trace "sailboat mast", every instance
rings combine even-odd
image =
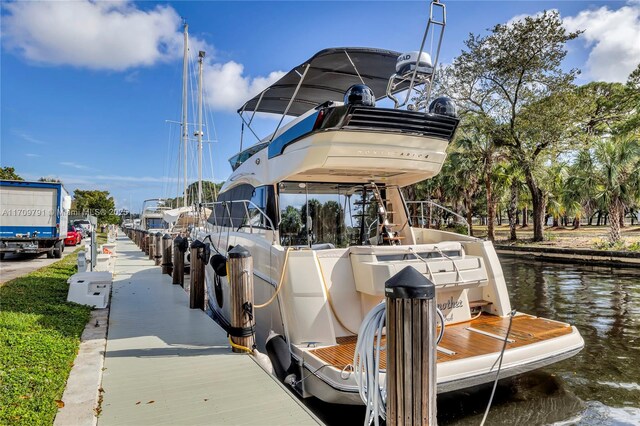
[[[202,80],[203,60],[205,56],[205,52],[200,50],[199,55],[199,79],[198,102],[198,130],[197,134],[198,148],[198,205],[202,204],[202,139],[203,133],[202,126],[203,128],[202,117],[202,103],[203,89]]]
[[[188,71],[188,24],[184,20],[184,44],[183,67],[182,105],[182,141],[184,154],[183,163],[184,184],[183,201],[183,206],[186,207],[188,203],[187,198],[188,182],[187,171],[188,151],[187,153],[189,131],[188,133],[188,101],[187,97],[188,91],[187,83]]]

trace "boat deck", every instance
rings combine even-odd
[[[179,285],[172,285],[171,276],[161,274],[161,269],[127,238],[120,236],[117,241],[117,256],[113,286],[102,386],[104,390],[98,426],[121,425],[211,425],[224,424],[263,425],[267,424],[314,425],[321,422],[279,383],[256,363],[251,356],[232,353],[225,332],[200,309],[189,309],[188,295]]]
[[[494,353],[501,351],[507,329],[509,325],[509,317],[500,317],[484,313],[476,319],[462,323],[446,326],[444,336],[438,347],[446,351],[437,351],[437,362],[445,362]],[[572,330],[569,324],[523,314],[514,317],[507,345],[507,350],[570,334]],[[356,344],[357,336],[339,337],[337,345],[310,350],[309,352],[326,363],[341,369],[352,363]],[[386,368],[386,351],[382,352],[380,364],[381,368]],[[386,337],[383,337],[383,345],[386,345]]]

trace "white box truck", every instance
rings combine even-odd
[[[71,205],[71,197],[61,183],[16,181],[0,180],[0,258],[4,258],[5,253],[46,253],[48,257],[60,258],[64,249],[64,240],[67,234],[68,224],[68,216]]]

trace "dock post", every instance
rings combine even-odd
[[[385,282],[386,306],[387,352],[387,394],[386,417],[387,425],[436,425],[436,384],[437,380],[436,365],[436,320],[435,285],[422,274],[409,265]]]
[[[163,247],[162,240],[163,235],[162,233],[158,231],[155,235],[155,240],[154,261],[156,266],[160,266],[162,262],[162,251]]]
[[[141,247],[140,238],[140,230],[134,230],[133,233],[133,240],[136,245],[140,248]]]
[[[162,264],[161,262],[162,269],[162,273],[165,274],[172,275],[173,264],[172,259],[172,239],[171,235],[167,233],[162,238]]]
[[[149,252],[151,248],[152,242],[150,235],[148,231],[143,231],[142,233],[143,249],[145,254],[149,255]]]
[[[205,244],[198,239],[191,244],[190,259],[190,309],[204,309],[204,294],[205,296],[204,280],[205,266],[203,256],[204,258],[204,252]]]
[[[145,251],[148,255],[148,259],[150,260],[154,260],[154,258],[155,238],[153,234],[148,231],[147,230],[146,241],[146,249]]]
[[[178,235],[173,241],[173,262],[172,279],[172,283],[184,287],[184,257],[186,249],[186,244],[188,241],[184,238]]]
[[[229,260],[230,311],[230,323],[232,328],[236,331],[235,335],[231,335],[231,339],[235,344],[246,348],[253,349],[255,342],[254,297],[253,276],[253,262],[250,252],[245,248],[240,245],[236,245],[232,250],[228,252]],[[242,352],[242,349],[232,347],[233,352]]]

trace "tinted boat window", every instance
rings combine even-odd
[[[335,247],[346,247],[350,245],[369,244],[371,239],[375,239],[377,228],[377,205],[374,201],[372,191],[361,184],[336,184],[305,182],[283,182],[278,185],[280,222],[279,227],[281,244],[287,246],[311,246],[323,244],[329,244]]]

